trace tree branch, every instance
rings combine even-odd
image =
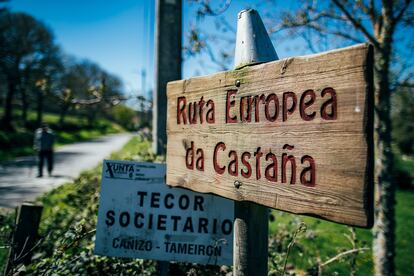
[[[362,43],[363,41],[357,38],[352,36],[348,33],[344,33],[339,31],[335,31],[331,32],[326,31],[327,34],[329,34],[342,37],[345,39],[347,39],[356,43]]]
[[[414,77],[414,72],[409,72],[406,77],[402,80],[398,81],[398,79],[396,80],[396,84],[394,85],[393,90],[396,90],[398,88],[414,88],[414,82],[413,84],[412,80]]]
[[[412,12],[406,17],[403,16],[401,19],[403,23],[404,22],[406,25],[410,26],[414,26],[414,12]]]
[[[225,28],[226,28],[234,34],[236,34],[237,31],[236,30],[224,17],[220,16],[217,20],[219,24],[221,24],[225,26]]]
[[[380,44],[379,43],[375,37],[367,31],[367,30],[357,19],[353,17],[349,11],[344,7],[344,5],[337,0],[333,0],[334,4],[343,12],[348,19],[354,26],[357,29],[363,33],[372,44],[374,44],[375,47],[380,48],[381,48]]]
[[[291,16],[285,16],[282,24],[278,27],[273,27],[270,32],[274,33],[283,29],[290,28],[295,28],[306,27],[312,29],[317,32],[326,34],[331,35],[338,36],[356,43],[362,43],[363,41],[357,37],[352,35],[348,32],[343,32],[339,29],[335,30],[331,30],[323,26],[325,22],[324,18],[325,19],[330,19],[338,21],[342,24],[345,23],[350,24],[348,19],[344,16],[337,14],[332,11],[328,12],[325,11],[317,13],[314,16],[308,13],[313,13],[314,9],[310,7],[304,10],[309,11],[303,14],[300,14],[299,19],[294,18]]]
[[[374,27],[377,19],[377,16],[375,8],[375,2],[374,0],[370,0],[369,6],[365,5],[364,1],[362,1],[362,0],[357,2],[361,7],[363,12],[367,14],[368,14],[369,17],[371,21],[373,27]]]
[[[231,3],[231,0],[226,0],[226,1],[223,6],[217,10],[213,10],[211,6],[210,5],[209,0],[205,0],[200,3],[202,7],[197,12],[198,16],[205,16],[203,15],[215,16],[219,15],[225,12],[229,7]]]
[[[402,18],[404,15],[406,11],[412,2],[412,0],[406,0],[405,3],[405,4],[393,19],[393,24],[397,24]]]
[[[346,251],[343,252],[337,255],[321,264],[318,266],[321,268],[339,259],[348,255],[357,253],[363,251],[370,250],[370,248],[366,247],[362,247],[364,248],[359,248],[353,249]]]
[[[331,35],[338,36],[356,43],[362,43],[363,41],[353,36],[348,33],[339,31],[340,30],[331,31],[325,28],[318,24],[314,24],[313,25],[311,21],[306,21],[302,22],[289,22],[292,24],[284,24],[286,25],[280,27],[280,29],[284,28],[295,28],[306,27],[312,29],[317,32],[322,33],[329,35]]]

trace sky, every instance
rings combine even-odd
[[[65,53],[80,59],[88,59],[99,64],[103,69],[120,77],[124,84],[124,89],[127,94],[140,93],[146,97],[154,86],[154,52],[155,0],[10,0],[6,5],[13,11],[21,11],[30,14],[47,25],[53,32],[57,42]],[[296,8],[298,1],[287,1],[233,0],[230,5],[221,15],[226,18],[230,29],[236,30],[237,18],[237,13],[243,9],[254,7],[264,19],[271,9],[279,11]],[[184,54],[182,78],[189,78],[193,76],[211,74],[221,69],[210,62],[206,54],[198,57],[191,57]],[[215,31],[217,17],[208,17],[198,21],[194,14],[199,6],[191,1],[183,0],[183,35],[185,35],[191,27],[197,25],[207,32]],[[287,42],[281,41],[273,42],[279,58],[311,53],[305,50],[304,41],[297,39]],[[222,0],[218,1],[211,1],[214,10],[220,10],[222,4],[229,0]],[[235,39],[235,32],[229,31],[222,34],[230,39]],[[215,49],[228,46],[224,44],[213,44]],[[228,50],[231,54],[235,52],[233,44]],[[142,73],[144,69],[147,74],[143,83]],[[182,44],[185,45],[185,37]]]
[[[80,59],[87,59],[97,63],[105,70],[123,79],[125,93],[139,93],[143,90],[147,95],[154,85],[154,55],[155,0],[86,0],[11,0],[6,4],[12,11],[26,12],[44,23],[53,31],[56,41],[61,47],[65,53]],[[219,70],[208,62],[206,57],[193,58],[184,55],[183,70],[183,78],[189,78],[196,75],[212,73]],[[256,1],[237,0],[232,2],[228,9],[223,14],[234,29],[236,29],[237,13],[244,8],[252,6]],[[187,32],[190,27],[198,22],[194,15],[198,6],[187,0],[183,0],[183,35]],[[214,18],[208,17],[200,23],[208,31],[215,29]],[[225,1],[212,2],[214,8],[219,10],[221,6],[214,3],[225,3]],[[283,56],[285,50],[281,51],[276,47],[279,57]],[[143,82],[142,73],[145,69],[145,79]],[[228,33],[227,35],[235,37],[235,33]],[[255,5],[260,14],[260,6]]]
[[[6,4],[12,11],[26,12],[44,23],[53,31],[56,41],[61,47],[65,53],[80,59],[87,59],[97,63],[105,70],[123,79],[125,93],[141,93],[142,90],[147,91],[144,96],[154,87],[154,36],[155,0],[86,0],[11,0]],[[196,75],[212,73],[218,69],[213,66],[208,66],[208,61],[202,62],[205,57],[199,58],[192,58],[184,56],[183,69],[183,78],[188,78]],[[197,6],[189,1],[183,0],[183,33],[187,32],[190,26],[197,22],[194,16]],[[227,18],[236,29],[237,13],[244,8],[251,6],[252,1],[238,0],[233,2],[223,15]],[[210,30],[215,28],[213,18],[206,18],[202,23],[205,29]],[[142,70],[147,73],[143,83]],[[212,6],[220,10],[220,5]]]
[[[141,73],[144,68],[148,72],[153,72],[154,1],[122,0],[123,1],[105,0],[11,0],[8,5],[12,11],[20,11],[28,13],[44,23],[53,31],[56,41],[61,47],[65,53],[80,59],[87,59],[97,63],[105,70],[123,79],[125,92],[140,91],[142,87],[141,78]],[[147,79],[145,91],[150,88],[151,83]]]
[[[244,9],[253,8],[257,10],[265,25],[270,26],[266,20],[265,17],[271,9],[276,9],[282,11],[298,6],[298,1],[286,1],[240,0],[235,0],[231,1],[227,9],[223,9],[224,4],[229,1],[225,0],[210,1],[212,9],[216,12],[224,11],[216,16],[207,16],[198,21],[195,15],[197,10],[200,6],[196,4],[191,4],[191,1],[183,0],[183,30],[185,35],[192,26],[197,26],[205,32],[211,33],[215,33],[217,29],[217,22],[221,22],[219,18],[225,18],[229,26],[228,31],[220,34],[229,39],[236,40],[237,20],[238,13]],[[197,58],[184,55],[183,72],[183,77],[188,78],[194,76],[210,74],[222,69],[216,66],[212,63],[208,61],[207,55],[203,55]],[[279,57],[282,58],[294,55],[300,55],[306,53],[295,47],[289,47],[284,43],[272,41],[274,47]],[[218,48],[225,49],[231,45],[219,41],[213,41],[213,51]],[[228,50],[230,54],[234,55],[234,44]],[[296,40],[295,45],[304,45],[302,41]],[[232,63],[231,63],[228,69],[231,69]]]

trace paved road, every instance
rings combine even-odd
[[[12,208],[19,205],[26,200],[33,200],[41,194],[77,177],[82,171],[93,168],[101,161],[105,158],[109,156],[111,152],[118,150],[134,135],[131,134],[117,134],[103,137],[87,142],[78,143],[62,146],[55,153],[55,167],[52,176],[47,176],[47,171],[45,166],[43,178],[36,178],[37,174],[36,158],[34,156],[19,158],[13,161],[5,162],[0,164],[0,207]]]

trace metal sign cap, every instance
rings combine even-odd
[[[253,9],[246,9],[239,12],[238,16],[235,55],[235,67],[236,69],[244,67],[244,66],[258,63],[262,63],[271,61],[278,60],[278,57],[261,19],[257,11]]]

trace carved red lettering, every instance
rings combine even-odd
[[[230,108],[234,106],[235,103],[235,99],[231,100],[229,99],[237,93],[237,90],[233,90],[233,89],[227,91],[226,104],[226,123],[236,123],[237,121],[237,116],[235,115],[232,117],[231,118],[230,112]]]
[[[271,152],[270,151],[267,155],[266,153],[266,161],[272,160],[271,161],[273,162],[268,165],[267,166],[265,170],[265,178],[269,181],[273,182],[277,182],[277,160],[275,155]]]
[[[306,186],[314,187],[316,182],[316,172],[315,163],[312,157],[307,155],[306,155],[301,158],[301,162],[302,164],[307,161],[309,164],[309,166],[304,168],[301,173],[300,178],[302,184]],[[309,176],[307,180],[306,178],[306,174],[309,173]]]
[[[322,90],[321,95],[323,98],[327,94],[328,94],[332,97],[323,103],[321,107],[321,117],[326,120],[336,120],[337,118],[337,97],[336,92],[333,88],[329,87]],[[330,105],[330,112],[327,110]]]
[[[264,94],[260,94],[262,95],[258,95],[254,96],[255,106],[255,122],[259,122],[260,121],[259,106],[260,102],[265,103],[265,100],[266,98]]]
[[[279,111],[279,103],[277,95],[273,93],[271,93],[266,97],[265,110],[265,116],[267,120],[273,122],[277,119]],[[270,104],[273,100],[273,104],[274,108],[273,107],[274,113],[272,117],[270,114]]]
[[[249,152],[244,152],[241,157],[241,161],[244,166],[245,166],[246,170],[247,171],[241,170],[241,175],[246,178],[250,178],[252,173],[252,169],[250,163],[245,158],[250,159],[251,155]]]
[[[226,167],[225,166],[221,167],[220,166],[218,163],[218,159],[217,154],[218,154],[218,150],[222,149],[224,151],[226,148],[225,144],[222,142],[218,142],[220,143],[216,144],[214,151],[213,159],[213,163],[214,169],[218,174],[223,174],[225,170]]]
[[[203,122],[203,114],[205,102],[203,98],[203,96],[202,96],[198,104],[199,108],[199,114],[200,124],[204,123]]]
[[[191,141],[191,145],[190,147],[186,149],[186,167],[189,169],[193,170],[194,168],[194,143],[195,142]],[[189,159],[190,157],[190,161]]]
[[[181,124],[181,122],[180,115],[182,118],[183,124],[187,124],[187,119],[185,107],[186,107],[186,98],[184,97],[178,97],[177,102],[177,124]]]
[[[238,176],[238,157],[236,151],[232,150],[233,151],[230,151],[228,156],[234,158],[229,162],[228,167],[228,173],[233,176]]]
[[[196,154],[197,152],[197,155],[196,168],[201,171],[204,171],[204,153],[202,149],[197,149]]]
[[[296,182],[296,164],[294,156],[290,155],[288,157],[287,153],[283,153],[282,156],[282,169],[281,167],[282,173],[282,183],[286,183],[287,179],[287,175],[286,177],[287,171],[286,172],[287,163],[290,162],[291,164],[291,177],[290,184],[295,184]],[[291,146],[287,144],[285,144],[282,149],[293,150],[294,146]]]
[[[298,170],[295,157],[291,154],[286,152],[294,149],[293,145],[284,144],[283,148],[284,151],[281,155],[281,159],[278,159],[276,154],[269,150],[265,156],[266,164],[264,171],[264,176],[268,182],[278,182],[278,179],[282,183],[296,184],[297,177],[300,178],[300,183],[311,188],[316,185],[316,164],[313,158],[309,155],[305,155],[300,158],[302,166]],[[222,174],[226,173],[231,176],[236,177],[239,175],[239,162],[241,162],[240,174],[245,178],[249,178],[252,176],[254,168],[256,171],[256,180],[260,180],[262,176],[261,173],[261,159],[264,154],[261,149],[261,147],[256,148],[255,153],[247,152],[243,152],[240,157],[237,151],[231,150],[221,157],[229,156],[226,162],[227,166],[220,166],[218,154],[220,150],[224,153],[226,149],[226,145],[222,142],[215,145],[213,160],[214,169],[218,174]],[[254,165],[250,163],[250,160],[253,155],[256,157],[251,161],[256,163]]]
[[[291,92],[284,92],[283,95],[283,121],[286,121],[289,115],[293,114],[296,108],[297,101],[297,97],[295,93]],[[288,109],[288,100],[290,97],[292,102],[290,107]]]
[[[207,107],[210,109],[207,112],[206,119],[207,123],[211,124],[215,123],[215,109],[214,102],[212,100],[208,100],[207,103]]]
[[[242,97],[240,101],[240,117],[243,123],[244,122],[251,122],[252,104],[253,101],[251,96],[246,96],[248,97]],[[247,100],[247,108],[245,108],[245,103]],[[246,115],[243,113],[246,112]],[[246,111],[244,110],[247,109]]]
[[[260,159],[263,155],[262,151],[261,153],[261,149],[262,148],[258,147],[255,153],[254,154],[255,158],[256,156],[256,178],[258,181],[261,177],[260,164]]]
[[[197,122],[197,104],[196,102],[192,103],[190,101],[189,106],[189,123],[192,124],[196,124]]]
[[[306,121],[310,121],[314,119],[316,115],[316,113],[315,111],[309,114],[306,113],[306,109],[312,105],[315,102],[316,96],[315,92],[312,90],[306,90],[302,95],[300,99],[300,114],[302,119]],[[305,101],[305,100],[308,95],[310,98],[309,100]]]

